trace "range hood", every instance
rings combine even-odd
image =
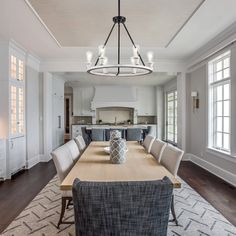
[[[95,89],[95,94],[92,102],[91,103],[91,108],[92,110],[96,110],[97,108],[114,107],[121,107],[132,108],[137,109],[137,92],[135,87],[127,86],[96,86]]]

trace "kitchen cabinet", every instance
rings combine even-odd
[[[138,111],[138,116],[156,116],[156,96],[155,87],[149,87],[145,86],[147,87],[138,87],[137,90]]]
[[[93,100],[94,94],[94,88],[92,87],[77,87],[73,88],[73,115],[76,116],[92,116],[93,114],[91,108],[91,101]]]

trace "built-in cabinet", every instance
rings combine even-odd
[[[149,87],[145,86],[147,87],[138,87],[137,90],[138,111],[138,116],[156,116],[156,92],[155,87]]]
[[[60,146],[64,143],[64,80],[60,78],[53,78],[53,82],[52,87],[53,91],[52,106],[53,114],[52,112],[52,117],[53,139],[52,143],[53,147],[52,148],[54,149]]]
[[[5,160],[4,162],[2,157],[2,163],[5,168],[5,170],[0,171],[4,175],[3,178],[10,178],[12,174],[25,167],[26,163],[25,123],[25,52],[13,44],[11,42],[7,44],[0,44],[1,58],[0,69],[1,73],[0,84],[0,92],[1,96],[0,109],[0,124],[1,136],[5,141],[6,145],[4,146],[6,150]]]
[[[92,116],[93,114],[92,110],[91,109],[91,101],[93,100],[94,94],[94,88],[92,87],[76,87],[74,88],[73,89],[73,115],[76,116]]]
[[[0,180],[4,180],[6,175],[6,141],[2,139],[0,139]]]

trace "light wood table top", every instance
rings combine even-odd
[[[102,182],[119,181],[138,181],[157,180],[161,179],[165,176],[168,176],[174,185],[174,188],[180,188],[181,184],[166,168],[159,164],[156,160],[151,154],[147,154],[144,148],[136,141],[127,141],[128,152],[126,154],[126,162],[122,164],[112,164],[110,161],[110,155],[105,153],[104,148],[109,145],[109,142],[92,142],[87,148],[80,158],[68,174],[60,186],[61,190],[71,190],[75,178],[78,178],[83,181],[98,181]]]

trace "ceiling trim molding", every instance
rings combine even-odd
[[[71,72],[86,72],[86,63],[85,61],[77,60],[52,60],[48,61],[41,61],[40,66],[40,71],[43,72]],[[185,71],[186,67],[186,63],[181,60],[170,60],[164,59],[166,60],[158,60],[154,61],[154,72],[166,72],[171,74]]]
[[[194,10],[191,14],[182,25],[177,31],[171,38],[167,44],[166,43],[165,48],[167,48],[174,40],[182,30],[187,24],[190,20],[200,8],[206,0],[202,0]]]
[[[33,13],[37,18],[42,25],[44,27],[51,37],[56,43],[60,48],[62,47],[58,40],[56,38],[51,31],[44,22],[36,11],[28,0],[23,0],[25,1],[27,5]]]
[[[192,55],[193,56],[187,59],[186,58],[187,66],[187,71],[190,72],[198,68],[205,63],[205,61],[218,52],[225,49],[225,48],[229,46],[236,41],[236,22],[229,27],[225,30],[219,34],[213,39],[206,44]]]

